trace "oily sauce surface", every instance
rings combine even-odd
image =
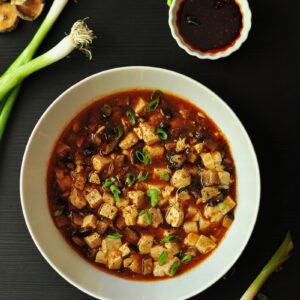
[[[95,187],[103,193],[110,190],[102,186],[107,178],[117,178],[117,184],[122,191],[122,199],[131,189],[147,191],[148,185],[156,185],[163,189],[169,182],[151,175],[155,168],[167,167],[165,155],[161,157],[153,158],[150,164],[146,165],[137,161],[133,154],[137,149],[141,149],[144,145],[142,140],[132,147],[131,152],[124,160],[121,167],[116,166],[116,160],[98,174],[102,185],[89,182],[88,176],[93,170],[91,161],[93,156],[103,152],[103,146],[107,141],[110,130],[119,127],[123,118],[125,133],[133,129],[126,116],[129,107],[135,107],[140,98],[150,100],[154,91],[148,90],[129,90],[104,97],[89,106],[79,113],[64,129],[55,146],[49,164],[47,179],[49,206],[50,212],[56,225],[70,246],[89,262],[101,270],[120,277],[133,280],[159,280],[170,276],[157,277],[152,274],[142,274],[142,260],[151,257],[150,254],[140,255],[137,242],[132,242],[125,231],[129,228],[139,236],[150,235],[154,237],[153,246],[162,244],[161,239],[165,237],[167,230],[177,235],[176,245],[181,249],[175,256],[182,260],[185,252],[189,249],[184,242],[187,234],[182,227],[174,228],[164,220],[158,227],[148,226],[143,228],[137,224],[125,227],[121,212],[113,221],[99,215],[99,206],[92,208],[87,204],[82,208],[75,207],[70,201],[70,194],[75,182],[78,165],[80,165],[80,174],[86,178],[85,185],[81,192],[85,195]],[[137,122],[150,122],[155,128],[164,127],[168,133],[168,140],[158,142],[165,146],[185,136],[191,144],[202,143],[204,152],[220,151],[225,171],[230,173],[232,184],[226,189],[221,189],[220,194],[207,202],[197,204],[196,200],[203,185],[196,175],[192,175],[192,183],[186,190],[190,195],[190,199],[182,201],[182,208],[185,214],[185,221],[191,221],[196,216],[188,212],[191,207],[197,209],[203,216],[205,207],[209,206],[213,207],[217,205],[228,196],[236,200],[236,185],[234,161],[231,155],[228,143],[213,121],[202,111],[191,103],[185,100],[168,93],[162,93],[159,106],[152,112],[142,111],[136,118]],[[93,213],[98,220],[108,223],[108,228],[105,233],[100,232],[103,239],[108,232],[114,232],[122,235],[122,243],[127,242],[131,250],[131,254],[141,266],[135,272],[122,266],[118,269],[109,270],[104,264],[94,262],[99,247],[91,248],[83,241],[88,236],[99,229],[81,228],[82,218]],[[225,235],[227,228],[220,222],[211,222],[202,233],[213,238],[217,246]],[[189,263],[181,263],[175,275],[181,274],[197,265],[207,257],[211,252],[204,254],[197,253]],[[146,180],[140,183],[137,178],[134,187],[126,186],[126,176],[129,172],[137,175],[141,172],[150,174]],[[185,160],[184,167],[197,173],[203,169],[203,163],[199,158],[193,163]],[[95,140],[95,132],[103,125],[109,130],[105,132],[106,137],[102,135],[100,145]],[[113,108],[110,117],[103,116],[104,104]],[[168,204],[158,205],[163,217],[168,213]],[[117,145],[111,155],[121,155],[125,152]],[[232,210],[224,216],[232,221],[234,217]],[[151,208],[147,196],[143,209]],[[166,150],[165,154],[173,152],[173,150]],[[177,190],[171,194],[176,197]]]
[[[240,37],[240,33],[243,25],[242,22],[243,17],[239,5],[233,0],[184,0],[178,13],[177,24],[181,35],[185,41],[187,43],[195,49],[205,52],[215,52],[222,51],[234,44],[236,40]]]

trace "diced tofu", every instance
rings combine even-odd
[[[143,259],[142,264],[142,271],[143,275],[147,275],[152,273],[153,269],[153,262],[151,258],[146,258],[148,259]]]
[[[89,182],[91,183],[98,184],[98,186],[101,182],[99,176],[96,172],[91,172],[89,175]]]
[[[175,242],[168,242],[166,243],[165,244],[165,248],[166,248],[168,253],[168,257],[170,257],[170,258],[175,255],[179,253],[180,251],[180,246]]]
[[[85,241],[88,246],[93,249],[99,247],[101,244],[101,239],[100,235],[96,232],[94,232],[94,233],[84,238]]]
[[[209,170],[205,170],[200,173],[201,177],[202,184],[205,186],[211,186],[218,185],[220,184],[220,180],[217,172],[215,171]]]
[[[170,185],[167,185],[167,187],[166,185],[162,191],[162,195],[164,199],[165,198],[169,197],[174,190],[174,187]]]
[[[117,250],[112,251],[108,252],[108,261],[107,265],[109,269],[120,269],[122,265],[122,255],[121,251]]]
[[[185,109],[181,109],[180,111],[179,109],[179,112],[184,119],[186,119],[189,115],[189,111]]]
[[[212,153],[201,153],[200,155],[204,165],[206,169],[207,169],[211,170],[215,168],[214,160],[211,154]]]
[[[191,184],[191,176],[186,169],[180,169],[175,171],[171,179],[171,184],[177,188],[179,189],[180,188],[187,186]]]
[[[137,224],[142,227],[146,227],[151,225],[152,224],[148,224],[146,214],[141,214],[143,215],[139,215],[137,220]]]
[[[175,152],[176,150],[176,152],[180,152],[190,147],[190,145],[186,142],[186,138],[179,138],[176,144]]]
[[[195,247],[190,247],[185,251],[185,255],[189,255],[196,256],[197,255],[197,251]]]
[[[222,161],[222,157],[220,152],[216,151],[212,153],[211,153],[214,163],[215,167],[217,167],[221,165]]]
[[[109,158],[104,157],[98,154],[97,154],[93,156],[92,161],[93,166],[94,170],[99,171],[100,171],[107,165],[111,162],[111,159]]]
[[[186,233],[192,233],[190,232],[198,233],[198,226],[196,221],[188,221],[183,224],[183,228]]]
[[[178,257],[174,257],[166,263],[161,266],[160,266],[158,262],[155,262],[154,265],[153,275],[157,277],[161,277],[166,275],[168,276],[172,276],[175,274],[170,274],[170,270],[175,262],[180,262],[179,258]]]
[[[129,204],[129,200],[121,198],[120,201],[116,202],[116,204],[117,208],[122,209],[128,206]]]
[[[163,223],[163,217],[159,208],[150,208],[148,211],[151,216],[151,225],[155,228],[157,228],[159,225]]]
[[[150,253],[150,251],[152,247],[154,239],[154,237],[152,236],[147,235],[143,235],[140,239],[138,243],[138,247],[139,247],[140,254],[146,254]]]
[[[122,256],[123,257],[124,257],[130,254],[131,251],[129,247],[128,248],[128,243],[126,243],[122,245],[119,249],[120,252],[121,250]]]
[[[198,155],[199,154],[200,155],[202,151],[203,147],[203,143],[199,143],[195,145],[194,144],[194,148]]]
[[[120,148],[125,150],[129,149],[137,143],[138,141],[139,140],[137,135],[133,132],[129,132],[121,141],[119,144],[119,146]]]
[[[137,136],[140,140],[143,139],[142,130],[140,127],[137,127],[133,128],[133,130]]]
[[[196,153],[192,152],[190,152],[187,156],[187,160],[191,163],[195,163],[198,157],[198,155]]]
[[[95,229],[96,227],[96,225],[97,219],[95,215],[92,214],[90,215],[85,216],[83,220],[82,225],[81,227],[84,228],[86,227]]]
[[[150,145],[155,143],[159,141],[160,140],[158,135],[156,135],[155,131],[155,127],[148,123],[149,122],[143,122],[145,123],[140,123],[140,125],[139,125],[142,131],[142,135],[143,139],[147,145]]]
[[[220,194],[220,192],[218,188],[214,187],[204,187],[201,191],[202,198],[202,202],[204,202],[204,203]]]
[[[222,214],[225,215],[236,206],[236,204],[230,196],[227,196],[224,201],[218,204],[218,206]]]
[[[123,265],[125,268],[129,268],[132,271],[136,273],[140,273],[141,268],[139,256],[137,255],[133,255],[129,257],[125,259],[124,258]]]
[[[114,159],[113,159],[115,167],[117,168],[121,168],[123,164],[125,159],[125,155],[121,154],[119,155],[115,155]]]
[[[231,182],[230,173],[226,171],[220,171],[222,172],[218,172],[218,176],[220,181],[220,184],[223,186],[229,186]]]
[[[186,201],[190,199],[191,199],[191,197],[188,191],[184,190],[186,191],[182,191],[179,193],[177,195],[178,198],[177,199],[181,201]]]
[[[200,235],[200,236],[195,246],[200,253],[205,254],[211,251],[216,247],[216,243],[211,239],[204,235]]]
[[[101,202],[102,197],[98,190],[97,189],[93,189],[90,193],[88,193],[85,197],[91,208],[95,208],[99,206]]]
[[[165,252],[165,248],[159,245],[155,245],[157,246],[152,247],[150,251],[150,253],[151,257],[155,260],[158,260],[158,258],[161,254],[164,250]]]
[[[99,214],[103,216],[112,220],[115,218],[118,212],[118,210],[115,206],[105,203],[100,207],[99,212]]]
[[[112,194],[108,192],[104,192],[102,199],[103,201],[104,202],[111,205],[114,205],[115,201],[113,196]]]
[[[167,181],[169,180],[164,177],[169,176],[170,176],[171,172],[169,169],[160,167],[157,167],[153,169],[153,177],[158,179],[162,179],[166,181]]]
[[[122,245],[121,239],[114,239],[107,237],[102,240],[102,251],[106,254],[111,251],[118,250]]]
[[[144,151],[148,152],[151,158],[159,158],[163,156],[164,152],[164,147],[159,145],[155,145],[151,146],[147,145],[143,148],[144,150]]]
[[[74,186],[76,186],[74,187],[80,190],[83,190],[86,183],[86,179],[85,176],[84,176],[81,174],[76,174]]]
[[[125,220],[126,225],[130,226],[131,225],[135,225],[137,220],[138,214],[138,213],[137,209],[135,205],[131,205],[122,209],[122,214]]]
[[[101,250],[99,250],[96,255],[95,262],[105,264],[107,264],[107,255]]]
[[[195,233],[189,233],[185,239],[184,242],[185,245],[190,246],[195,246],[199,238],[199,235]]]
[[[96,223],[96,228],[98,233],[103,234],[107,229],[109,225],[106,222],[98,220]]]
[[[82,209],[85,205],[86,207],[86,201],[83,196],[81,191],[78,191],[75,187],[71,192],[70,196],[69,197],[70,201],[72,205],[79,209]]]
[[[179,204],[176,204],[169,208],[166,214],[166,222],[172,226],[173,227],[180,227],[183,222],[184,218],[184,212],[182,208]]]
[[[210,226],[210,222],[207,220],[202,216],[200,216],[199,223],[199,227],[200,231],[204,231],[205,230]]]
[[[226,217],[224,217],[222,222],[222,226],[228,228],[230,227],[233,221],[234,220],[227,215],[224,216]]]
[[[134,110],[136,114],[138,114],[144,109],[147,104],[146,100],[141,97],[139,97],[136,102],[133,108],[133,110]]]
[[[212,223],[218,222],[222,219],[223,215],[220,210],[219,205],[213,206],[208,206],[206,205],[204,209],[204,214],[205,218],[209,219]]]
[[[198,208],[197,208],[193,206],[188,206],[187,210],[187,214],[186,217],[190,219],[192,219],[197,215],[199,215],[199,211]],[[199,221],[197,220],[191,220],[194,221]]]
[[[145,204],[144,195],[145,193],[142,191],[129,191],[127,195],[128,196],[130,200],[131,199],[133,204],[138,208],[136,209],[141,209],[143,208]]]

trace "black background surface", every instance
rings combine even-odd
[[[70,59],[66,59],[35,74],[26,80],[14,109],[3,140],[0,145],[0,299],[91,299],[61,278],[44,260],[35,246],[26,228],[21,209],[19,193],[19,174],[22,156],[29,136],[39,117],[58,95],[78,81],[94,73],[116,67],[134,65],[146,65],[167,68],[187,75],[206,85],[223,98],[237,114],[246,128],[256,149],[261,169],[262,185],[261,205],[257,224],[247,247],[235,265],[235,274],[229,279],[219,281],[194,299],[238,299],[282,241],[287,230],[291,231],[296,246],[296,250],[281,272],[275,273],[261,290],[272,299],[300,299],[300,280],[298,247],[300,239],[299,181],[300,177],[299,149],[300,143],[299,107],[300,34],[299,17],[300,1],[251,1],[250,5],[253,13],[253,25],[249,38],[239,51],[227,58],[216,61],[204,61],[190,56],[180,49],[172,38],[167,22],[168,10],[164,0],[79,0],[77,4],[72,1],[64,11],[40,49],[41,53],[56,44],[77,19],[90,16],[89,24],[95,31],[98,37],[94,44],[93,57],[91,63],[79,53],[73,53]],[[39,18],[35,23],[22,22],[16,31],[0,36],[0,73],[4,71],[30,40],[43,18]]]

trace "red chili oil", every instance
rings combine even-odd
[[[240,36],[243,25],[243,18],[239,4],[232,0],[184,0],[179,9],[177,19],[177,25],[180,34],[186,43],[192,47],[193,49],[208,53],[214,53],[223,51],[232,46]]]

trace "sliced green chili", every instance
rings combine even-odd
[[[165,243],[170,242],[174,242],[180,239],[179,236],[178,236],[174,234],[171,234],[167,236],[160,240]]]
[[[53,215],[56,217],[58,217],[62,215],[63,214],[63,210],[55,210]]]
[[[166,140],[168,139],[168,135],[166,131],[161,128],[157,128],[156,132],[158,136],[159,136],[161,140]]]
[[[129,173],[126,174],[126,183],[129,185],[127,186],[132,186],[135,182],[136,178],[134,174],[129,172]]]
[[[159,190],[153,188],[146,191],[148,192],[146,193],[149,198],[150,196],[150,201],[151,207],[155,207],[157,205],[158,201]]]
[[[118,125],[117,127],[117,131],[116,138],[118,140],[122,137],[124,133],[124,129],[122,125]]]
[[[111,185],[110,188],[110,190],[113,195],[116,202],[119,202],[120,200],[120,196],[121,192],[119,188],[115,185]]]
[[[147,172],[145,172],[141,171],[138,176],[138,181],[141,182],[145,181],[148,177],[149,173]]]
[[[123,235],[119,233],[110,233],[105,237],[112,239],[120,239]]]
[[[182,258],[181,262],[186,263],[190,262],[192,259],[192,255],[186,255]]]
[[[154,112],[159,105],[160,104],[160,100],[161,99],[157,98],[153,100],[148,103],[146,107],[146,111],[149,112]]]
[[[135,125],[136,123],[136,119],[135,114],[132,108],[128,108],[127,112],[126,110],[126,115],[129,119],[132,125]]]
[[[161,267],[165,262],[167,260],[168,254],[166,251],[163,251],[158,258],[158,262]]]
[[[148,209],[145,209],[143,210],[138,214],[142,216],[143,215],[145,215],[146,221],[147,224],[150,225],[151,225],[152,220],[152,216],[149,212]]]
[[[109,187],[117,180],[114,178],[109,178],[107,179],[106,179],[103,185],[105,187]]]
[[[170,269],[169,273],[170,275],[174,275],[177,271],[179,267],[180,263],[179,259],[177,262],[176,260]]]

